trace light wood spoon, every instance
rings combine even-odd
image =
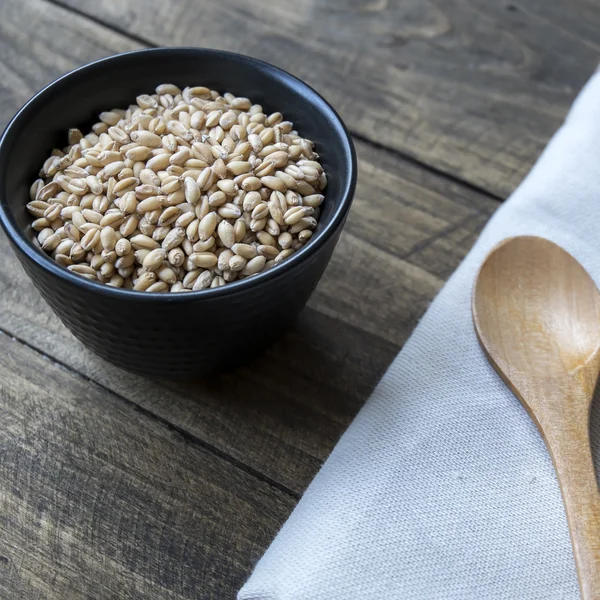
[[[473,316],[478,338],[492,364],[523,405],[537,426],[551,454],[562,492],[578,574],[581,595],[584,600],[600,600],[600,496],[594,470],[589,439],[589,417],[592,398],[600,370],[600,292],[584,268],[567,252],[547,239],[526,236],[507,239],[494,249],[481,267],[473,293]]]

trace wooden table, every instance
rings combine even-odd
[[[299,76],[322,92],[339,110],[354,135],[360,163],[360,182],[352,213],[329,269],[295,328],[265,356],[232,374],[218,375],[196,384],[156,383],[127,374],[95,357],[70,335],[37,294],[1,236],[0,289],[0,595],[1,599],[232,598],[441,286],[460,261],[493,211],[520,181],[563,118],[576,93],[595,68],[600,52],[600,5],[589,0],[301,0],[297,1],[227,0],[2,0],[0,7],[0,120],[2,127],[27,98],[58,75],[96,58],[149,45],[201,45],[246,53],[274,63]]]

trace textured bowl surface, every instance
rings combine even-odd
[[[306,303],[328,263],[351,204],[356,182],[356,160],[352,143],[340,118],[324,99],[300,80],[266,63],[236,54],[197,48],[164,48],[132,52],[101,60],[64,75],[37,94],[15,116],[0,139],[0,221],[29,277],[68,328],[97,354],[127,370],[153,377],[192,378],[242,362],[261,351],[291,323]],[[281,111],[303,136],[313,140],[329,180],[317,230],[311,242],[281,265],[255,277],[219,288],[184,294],[152,294],[116,289],[82,278],[61,267],[32,244],[33,234],[25,207],[30,186],[52,147],[65,147],[67,129],[77,127],[87,133],[101,111],[134,103],[136,95],[152,92],[158,84],[168,82],[185,85],[202,85],[249,98],[269,111]]]

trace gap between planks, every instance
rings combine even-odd
[[[43,351],[19,337],[0,327],[0,336],[5,336],[43,357],[47,360],[77,377],[102,390],[109,395],[130,407],[145,417],[178,434],[187,442],[206,451],[259,481],[267,484],[297,501],[300,499],[301,495],[275,480],[265,475],[261,472],[192,434],[183,428],[176,425],[114,391]]]
[[[406,153],[375,141],[363,135],[348,128],[350,135],[355,139],[371,147],[385,152],[401,160],[416,166],[429,173],[433,174],[485,196],[497,202],[503,202],[504,198],[489,191],[460,177],[430,165]],[[70,12],[143,46],[156,49],[158,45],[142,36],[131,33],[109,22],[103,20],[80,9],[75,8],[58,0],[42,0],[45,2]]]

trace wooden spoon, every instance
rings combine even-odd
[[[478,337],[491,363],[521,402],[537,426],[552,457],[563,497],[583,600],[600,599],[600,496],[594,470],[589,439],[589,416],[592,398],[600,370],[600,293],[589,275],[573,257],[560,247],[545,239],[527,236],[507,239],[492,251],[481,268],[474,288],[473,303],[474,322]]]

